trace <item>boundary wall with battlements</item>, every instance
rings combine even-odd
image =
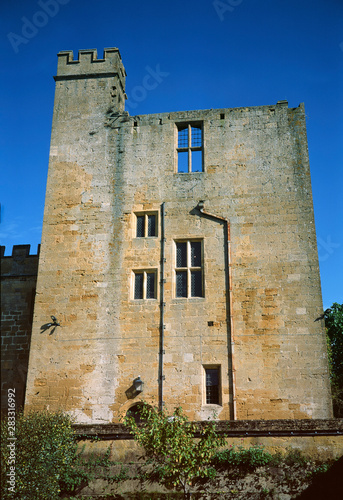
[[[2,410],[7,410],[7,395],[8,389],[15,389],[16,409],[24,406],[24,400],[31,335],[32,322],[39,258],[39,246],[37,254],[30,254],[30,245],[14,245],[10,256],[5,256],[5,247],[1,245],[1,406]]]

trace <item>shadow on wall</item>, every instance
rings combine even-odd
[[[315,478],[311,485],[293,500],[328,500],[343,499],[343,455],[338,461],[334,463],[330,469],[325,473]]]

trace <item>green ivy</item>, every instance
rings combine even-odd
[[[233,445],[216,453],[213,458],[213,464],[220,466],[241,466],[245,468],[253,469],[260,466],[271,464],[275,465],[280,460],[279,456],[270,454],[271,453],[265,451],[263,445],[256,445],[249,448],[245,448],[242,446],[236,447]]]

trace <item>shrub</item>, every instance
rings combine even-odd
[[[9,427],[7,419],[1,421],[1,498],[5,500],[9,499],[32,500],[54,500],[59,497],[61,481],[68,481],[76,454],[76,445],[73,434],[71,417],[60,412],[56,413],[42,412],[31,412],[25,415],[17,413],[15,425],[15,439],[13,439],[13,427]],[[11,470],[16,475],[9,476]],[[9,478],[13,480],[10,484]]]
[[[133,417],[126,417],[124,421],[139,444],[143,446],[147,457],[154,466],[154,470],[158,473],[160,482],[168,487],[182,486],[185,499],[189,494],[189,487],[195,478],[213,477],[215,471],[210,465],[211,460],[217,448],[225,444],[225,439],[216,433],[215,422],[209,422],[200,432],[200,438],[195,440],[194,435],[200,428],[193,423],[189,422],[187,417],[183,415],[181,407],[176,408],[171,417],[163,411],[159,411],[144,403],[140,413],[142,423],[138,425]]]
[[[265,451],[263,446],[259,445],[256,445],[249,448],[245,448],[242,446],[236,447],[232,445],[231,447],[220,451],[215,454],[213,458],[213,463],[216,465],[223,466],[227,465],[232,466],[241,466],[245,468],[253,468],[273,463],[274,464],[277,460],[279,458]]]
[[[337,418],[343,418],[343,304],[333,303],[331,307],[324,312],[323,316],[324,316],[327,335],[328,351],[330,371],[330,376],[333,402],[334,416]]]

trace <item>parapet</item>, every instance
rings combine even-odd
[[[26,244],[22,245],[13,245],[12,250],[12,255],[10,256],[4,256],[6,248],[5,246],[1,246],[0,249],[0,254],[1,258],[13,258],[19,260],[28,257],[35,257],[39,256],[40,250],[40,245],[38,245],[38,247],[37,254],[31,254],[30,256],[30,244]]]
[[[118,48],[105,48],[102,60],[98,58],[96,49],[82,50],[78,50],[78,59],[74,61],[73,51],[62,51],[57,54],[58,58],[57,76],[53,77],[56,80],[89,78],[98,76],[107,77],[118,76],[124,89],[125,89],[125,81],[126,73],[122,61],[120,53]]]
[[[1,279],[17,277],[32,277],[37,276],[38,265],[40,249],[40,245],[39,244],[37,254],[30,254],[30,244],[25,245],[14,245],[13,247],[11,256],[5,256],[5,246],[0,246],[1,264]]]

